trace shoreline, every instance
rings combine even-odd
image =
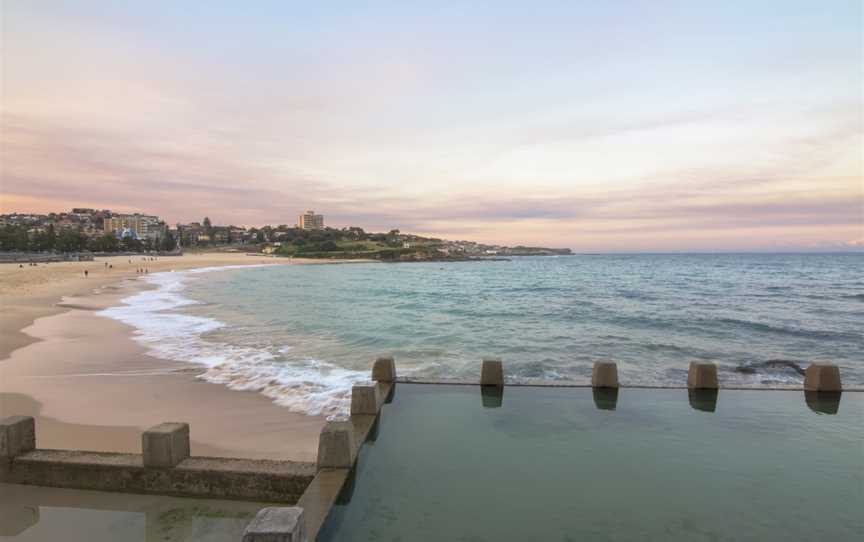
[[[293,412],[277,404],[258,387],[253,391],[231,389],[226,384],[209,382],[201,378],[208,366],[193,363],[203,357],[175,358],[188,360],[180,363],[149,354],[148,346],[134,340],[135,318],[123,321],[96,315],[96,311],[116,306],[126,297],[156,287],[135,271],[144,264],[151,273],[209,268],[272,265],[329,265],[361,262],[342,260],[304,260],[240,254],[208,253],[146,261],[125,256],[106,258],[91,262],[62,262],[35,267],[0,266],[0,303],[5,309],[0,316],[0,415],[35,415],[40,428],[40,447],[127,452],[139,452],[141,431],[164,421],[184,421],[192,425],[192,447],[197,455],[313,461],[324,417]],[[529,386],[590,387],[579,382],[530,380],[507,384]],[[475,384],[467,382],[404,377],[399,381],[441,384]],[[740,389],[765,390],[802,389],[798,386],[747,386]],[[668,386],[625,385],[621,388],[662,388]],[[90,269],[89,278],[83,278],[82,269]],[[860,391],[860,387],[847,387],[844,391]]]
[[[325,422],[324,417],[293,413],[257,392],[234,390],[198,379],[207,367],[153,357],[133,337],[133,327],[95,312],[121,304],[121,300],[153,286],[137,279],[136,269],[145,265],[149,273],[246,265],[296,265],[346,263],[311,260],[288,260],[233,254],[206,254],[145,260],[126,257],[111,257],[89,262],[62,262],[29,267],[0,267],[0,304],[6,309],[0,317],[0,416],[25,415],[36,416],[41,447],[98,451],[139,452],[141,431],[164,421],[190,422],[193,453],[198,455],[314,461],[319,431]],[[89,269],[89,278],[83,278],[83,269]]]
[[[359,260],[287,259],[241,253],[203,253],[189,255],[160,257],[155,261],[143,261],[143,257],[117,256],[105,257],[87,262],[57,262],[30,267],[19,268],[18,264],[5,264],[0,267],[0,304],[5,310],[0,313],[0,364],[16,350],[33,343],[35,339],[22,331],[40,318],[64,312],[70,308],[64,307],[63,297],[82,297],[94,294],[103,289],[110,289],[126,279],[133,279],[141,276],[135,269],[145,268],[151,273],[170,271],[182,271],[206,267],[217,267],[237,265],[326,265],[360,263],[380,263],[373,260]],[[83,272],[86,268],[90,275],[84,279]],[[105,268],[106,263],[114,268]]]

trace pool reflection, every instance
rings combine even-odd
[[[0,499],[0,536],[7,537],[13,537],[19,535],[39,522],[40,516],[38,506],[23,505],[13,502],[6,502],[6,499]]]
[[[503,394],[504,388],[499,386],[480,386],[481,390],[481,400],[484,408],[500,408],[503,403]]]
[[[375,442],[378,438],[380,426],[380,422],[382,413],[380,412],[376,416],[369,431],[367,435],[366,440],[370,442]]]
[[[357,471],[357,466],[356,466],[350,470],[343,486],[339,493],[335,502],[338,505],[345,505],[351,502],[354,492],[356,483]]]
[[[596,408],[600,410],[616,410],[619,390],[616,388],[602,388],[597,387],[592,388],[593,394],[593,398]]]
[[[813,391],[805,391],[805,401],[808,407],[814,412],[821,414],[836,415],[839,410],[839,405],[842,392]]]
[[[390,389],[386,396],[384,400],[385,404],[391,404],[395,396],[396,388],[397,384],[395,382],[390,385]]]
[[[719,390],[715,389],[688,389],[688,397],[690,406],[695,410],[715,413]]]
[[[244,502],[115,493],[6,484],[0,484],[0,538],[23,542],[33,542],[45,540],[87,540],[91,542],[113,542],[120,540],[131,542],[162,542],[169,540],[176,542],[234,542],[241,539],[246,526],[265,503]]]

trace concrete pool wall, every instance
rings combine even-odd
[[[0,420],[0,482],[81,489],[277,502],[296,505],[290,508],[266,508],[250,525],[245,541],[263,540],[276,534],[284,535],[286,540],[314,540],[340,494],[353,483],[352,472],[363,443],[375,438],[382,406],[391,399],[397,382],[478,385],[478,382],[429,382],[397,378],[394,358],[380,358],[373,364],[371,384],[355,386],[352,391],[351,414],[347,422],[329,422],[321,432],[317,463],[194,457],[189,456],[189,426],[182,423],[166,423],[148,430],[142,436],[142,454],[115,454],[79,451],[41,450],[36,448],[37,431],[32,418],[14,417]],[[842,389],[838,367],[828,364],[814,364],[807,368],[803,389],[807,406],[818,413],[836,414]],[[689,367],[687,388],[690,406],[696,410],[714,411],[721,388],[718,381],[716,365],[694,362]],[[639,387],[619,385],[615,362],[599,362],[594,366],[591,385],[540,383],[525,386],[592,387],[595,406],[602,410],[615,410],[620,388]],[[501,407],[504,391],[504,368],[500,359],[483,360],[480,387],[482,405],[488,408]]]

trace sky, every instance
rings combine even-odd
[[[582,252],[864,250],[864,17],[861,0],[725,2],[664,1],[468,2],[65,1],[1,0],[0,5],[0,212],[51,212],[80,206],[157,214],[171,223],[202,220],[240,225],[293,224],[306,208],[324,214],[327,225],[408,232],[494,243],[569,247]]]

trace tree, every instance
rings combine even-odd
[[[119,248],[119,241],[115,235],[109,233],[98,237],[91,239],[88,246],[91,251],[98,252],[117,252]]]
[[[208,236],[211,235],[212,231],[212,224],[208,216],[203,219],[203,225],[205,232]]]
[[[84,248],[86,241],[86,237],[77,230],[66,229],[62,231],[56,239],[54,248],[60,252],[76,252],[81,250]]]
[[[56,233],[53,224],[49,224],[48,228],[43,232],[38,232],[33,239],[32,248],[37,251],[50,251],[54,249],[56,240]]]
[[[328,240],[319,245],[319,251],[337,251],[339,248],[337,244],[334,241]]]
[[[179,242],[180,246],[186,248],[193,246],[193,242],[192,235],[188,230],[181,229],[178,224],[177,237],[176,241]]]
[[[362,228],[358,227],[350,227],[344,229],[350,236],[358,240],[363,240],[367,238],[367,234]]]
[[[131,252],[140,252],[144,249],[144,244],[138,239],[131,237],[124,237],[120,242],[120,246],[123,250]]]
[[[391,246],[398,246],[401,240],[400,235],[400,231],[397,229],[393,229],[387,234],[386,239],[386,243]]]
[[[47,250],[53,250],[56,244],[57,236],[55,228],[53,223],[48,225],[47,234],[47,241],[48,245]]]
[[[0,231],[0,251],[26,251],[30,250],[30,239],[26,227],[18,225],[8,225]]]
[[[176,240],[173,234],[170,230],[166,230],[166,234],[162,237],[161,242],[161,250],[166,252],[170,252],[175,250],[177,245]]]

